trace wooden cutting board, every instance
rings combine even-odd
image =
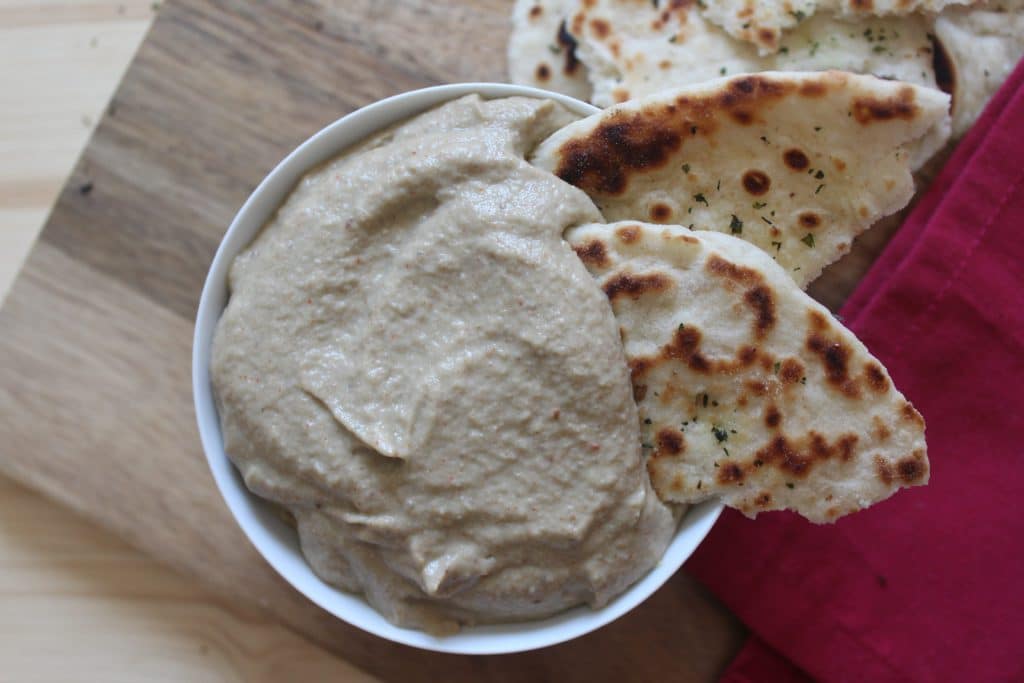
[[[381,679],[409,681],[646,679],[712,680],[737,650],[744,633],[734,618],[683,572],[629,616],[585,638],[540,652],[498,657],[467,658],[421,652],[368,636],[312,606],[276,576],[248,544],[217,494],[198,443],[190,393],[190,349],[193,318],[204,276],[219,240],[238,207],[263,176],[297,143],[346,112],[390,94],[443,82],[504,79],[509,0],[432,1],[326,0],[248,2],[167,1],[73,174],[0,315],[0,469],[112,529],[136,545],[237,600],[254,605]],[[826,276],[816,292],[831,306],[841,303],[887,235],[882,231]]]

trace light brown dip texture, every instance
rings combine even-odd
[[[620,338],[610,305],[561,235],[569,226],[602,220],[585,193],[524,162],[525,153],[574,117],[554,102],[522,98],[485,101],[472,95],[421,115],[308,174],[230,271],[231,298],[216,331],[211,368],[227,453],[254,493],[289,508],[297,522],[303,552],[317,574],[332,584],[365,594],[370,603],[396,624],[448,632],[460,624],[540,618],[579,604],[603,605],[647,572],[660,558],[675,528],[672,512],[654,496],[642,462],[638,418]]]

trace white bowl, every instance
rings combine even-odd
[[[723,508],[719,503],[704,503],[689,510],[658,566],[601,610],[579,607],[543,620],[511,624],[468,627],[455,635],[440,637],[391,624],[359,595],[351,594],[327,584],[314,574],[300,551],[296,532],[273,514],[267,504],[249,491],[225,454],[219,422],[213,400],[209,369],[210,350],[215,327],[228,300],[227,277],[231,261],[255,236],[289,194],[300,178],[309,170],[378,131],[445,102],[475,92],[487,98],[530,96],[555,100],[582,116],[597,112],[596,107],[563,95],[528,87],[486,83],[467,83],[432,87],[397,95],[360,109],[331,124],[300,145],[267,175],[235,216],[216,253],[203,288],[196,319],[193,352],[193,392],[201,442],[221,494],[241,528],[269,564],[296,589],[328,612],[359,628],[395,642],[435,651],[469,654],[499,654],[540,648],[581,636],[616,619],[643,601],[672,576],[707,534]]]

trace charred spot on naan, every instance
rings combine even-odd
[[[922,113],[916,102],[915,88],[907,86],[898,91],[894,97],[882,99],[868,96],[854,98],[851,108],[852,117],[859,123],[866,125],[882,121],[888,121],[893,119],[914,120]]]
[[[732,263],[714,253],[707,261],[706,269],[711,274],[748,287],[742,299],[754,313],[754,318],[753,330],[755,338],[762,339],[771,331],[775,324],[776,320],[774,295],[761,274],[756,270]]]
[[[669,156],[682,146],[683,134],[674,127],[663,126],[657,116],[645,112],[634,114],[621,112],[601,123],[593,133],[585,137],[569,141],[559,151],[559,162],[555,172],[558,177],[589,192],[608,195],[622,194],[627,189],[629,172],[662,167],[667,163]]]
[[[616,229],[615,234],[618,239],[624,244],[633,244],[639,241],[641,234],[641,230],[640,226],[632,225],[630,226],[623,226]]]
[[[742,183],[746,191],[750,194],[756,196],[761,196],[768,192],[771,186],[771,178],[764,172],[756,169],[752,169],[745,172],[742,178]]]
[[[657,202],[652,204],[649,211],[651,221],[657,223],[669,223],[673,216],[673,208],[663,202]]]
[[[807,478],[817,465],[834,460],[847,464],[853,460],[860,437],[856,434],[850,433],[841,435],[831,442],[816,431],[812,430],[800,438],[794,438],[781,434],[774,437],[765,445],[757,450],[750,460],[729,462],[726,466],[719,462],[718,475],[718,483],[725,484],[743,485],[747,477],[754,472],[766,468],[775,468],[790,478],[799,479]]]
[[[894,463],[887,460],[877,453],[873,458],[876,475],[881,482],[887,486],[892,485],[897,478],[905,485],[914,485],[922,482],[928,473],[929,469],[927,459],[923,450],[918,449],[911,454],[901,458]]]
[[[805,152],[798,148],[792,148],[785,151],[783,155],[784,164],[793,171],[802,171],[808,168],[810,161]]]
[[[905,402],[900,410],[901,419],[923,428],[925,424],[923,417],[910,402]]]
[[[664,292],[670,289],[673,285],[671,278],[661,273],[636,274],[628,272],[622,272],[611,277],[603,286],[603,290],[610,301],[614,304],[619,297],[625,296],[635,300],[645,295]]]
[[[896,468],[898,475],[902,482],[908,485],[912,485],[918,483],[923,480],[928,473],[929,468],[927,459],[923,450],[915,450],[911,455],[903,458],[897,462]]]
[[[883,394],[889,390],[890,386],[888,378],[884,371],[878,363],[870,362],[864,365],[864,373],[865,383],[874,393]]]
[[[892,432],[888,425],[877,415],[873,417],[873,436],[881,443],[885,442],[891,437]]]
[[[573,249],[582,262],[589,267],[603,268],[607,268],[611,263],[606,246],[601,240],[593,239],[582,245],[574,245]]]
[[[858,382],[850,374],[849,362],[853,351],[831,327],[823,314],[813,310],[809,312],[810,327],[805,343],[806,349],[820,358],[825,374],[826,382],[850,399],[860,398],[861,392]]]
[[[578,42],[567,29],[567,25],[565,19],[560,23],[556,39],[558,43],[564,50],[564,55],[563,72],[567,75],[573,75],[580,69],[581,65],[577,52],[578,48]]]
[[[678,430],[670,428],[662,428],[656,435],[656,454],[677,456],[683,453],[685,449],[685,440],[683,434]]]

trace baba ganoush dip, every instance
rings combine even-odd
[[[580,604],[602,606],[655,566],[675,530],[675,515],[653,494],[642,459],[638,419],[619,333],[607,300],[561,235],[570,226],[602,219],[586,194],[524,161],[525,153],[575,117],[554,102],[518,97],[488,101],[471,95],[420,115],[309,173],[230,269],[230,300],[215,332],[211,369],[226,451],[252,492],[289,509],[295,520],[303,552],[316,574],[331,584],[360,593],[393,623],[448,633],[460,624],[534,619]]]

